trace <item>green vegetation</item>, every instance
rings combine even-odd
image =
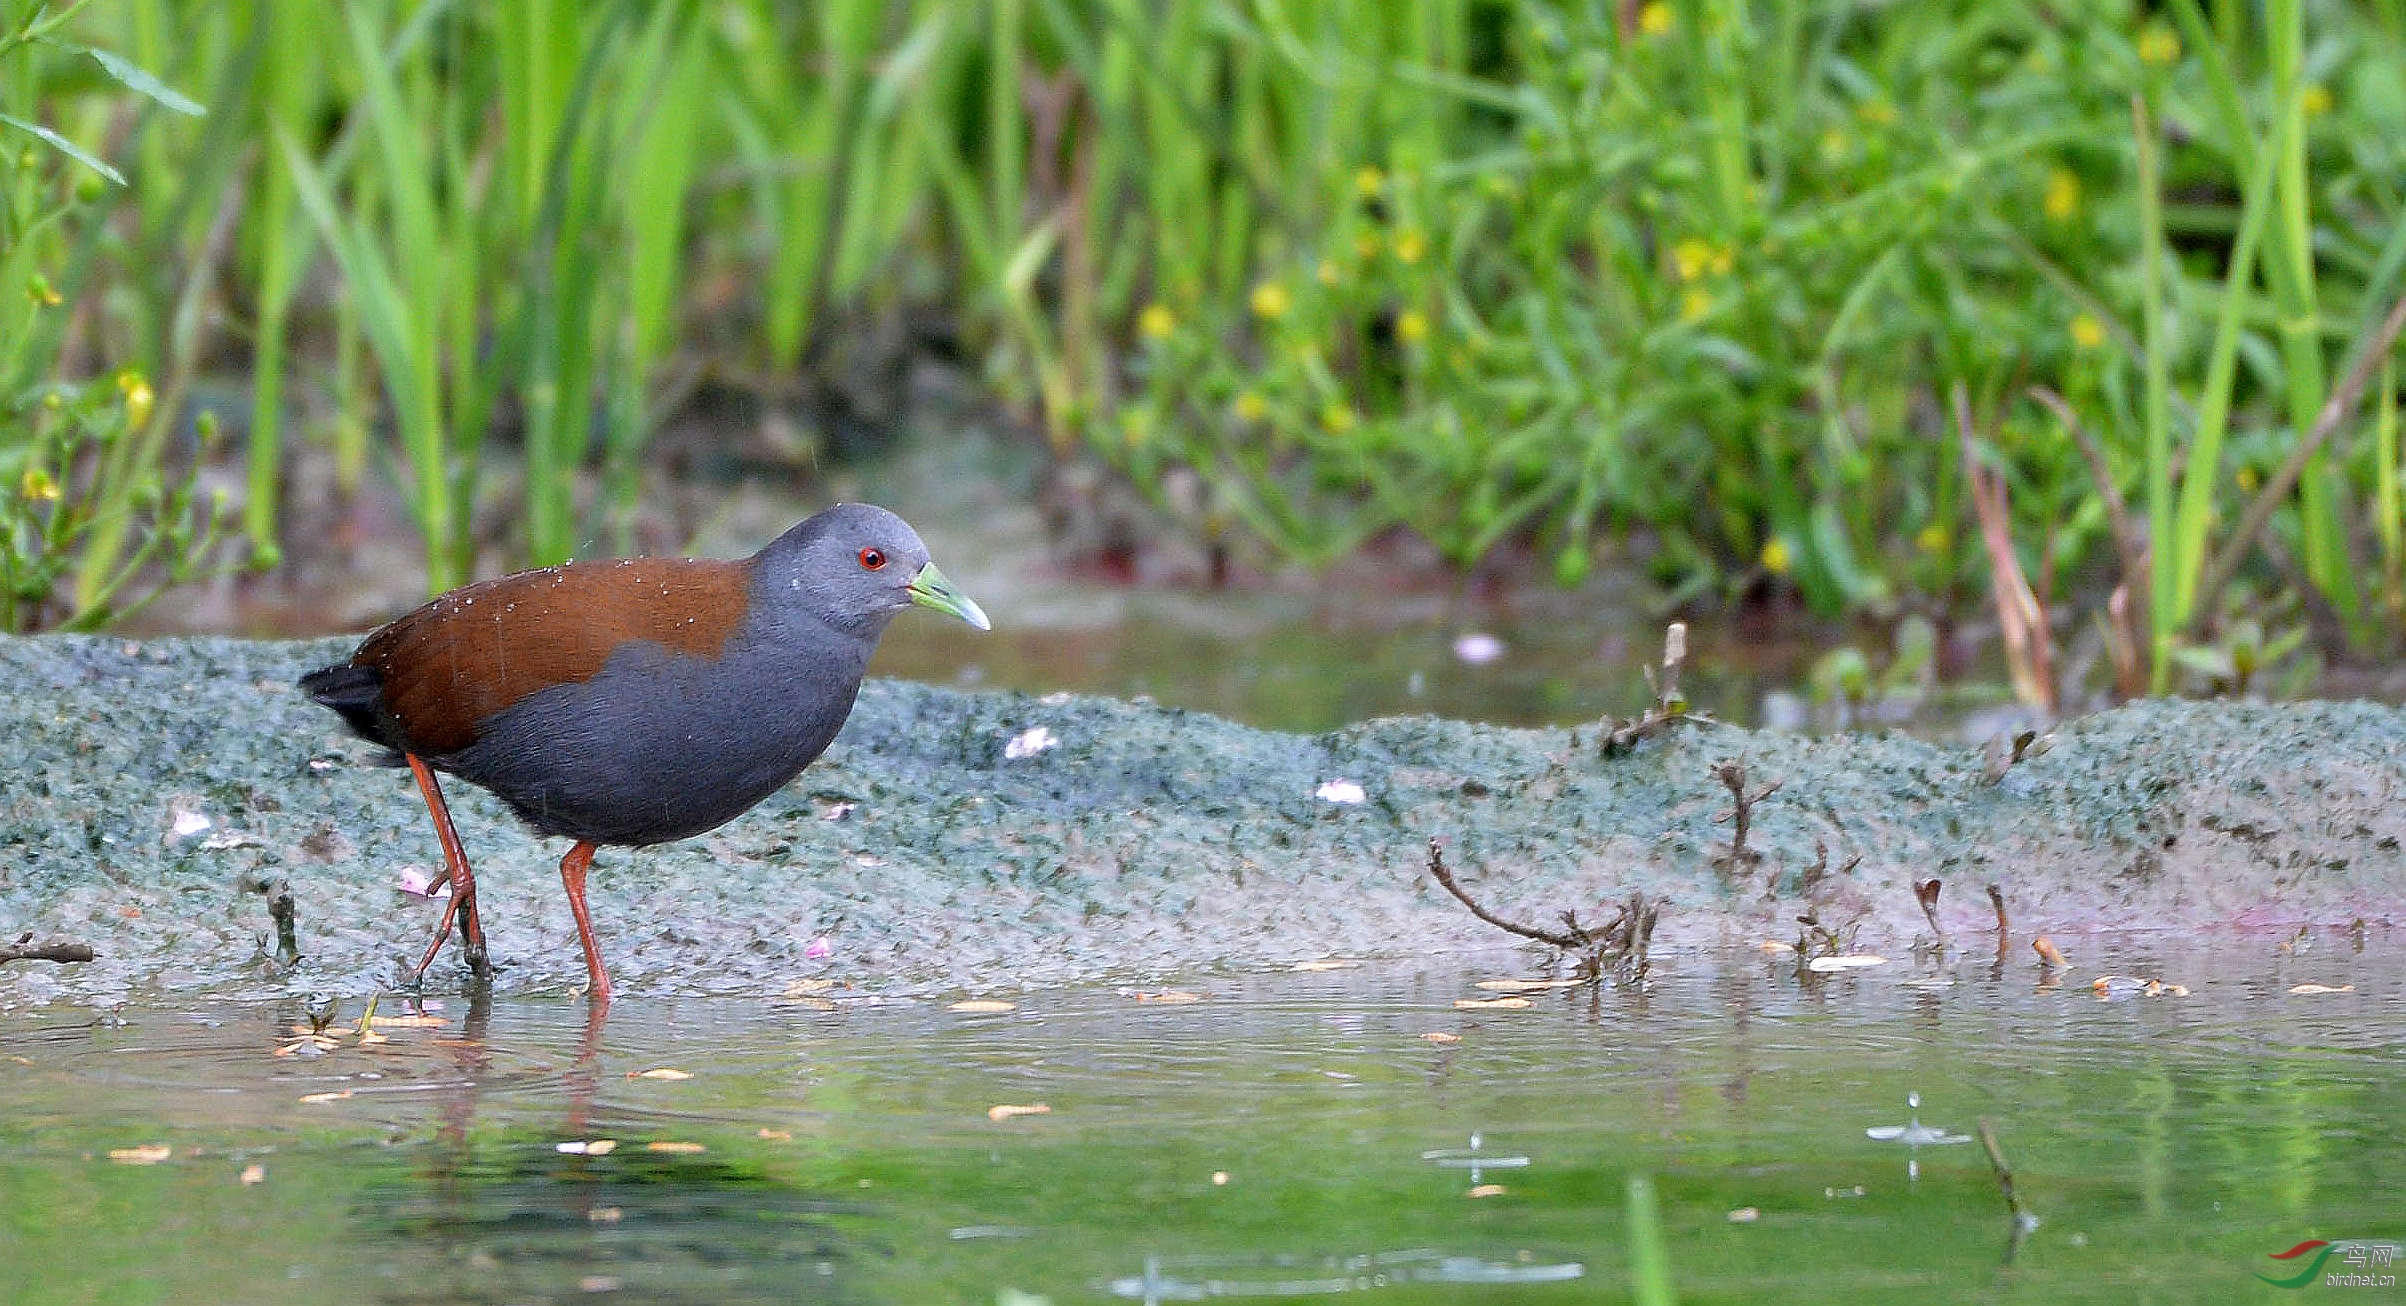
[[[1863,6],[1772,0],[1615,4],[1501,0],[898,0],[279,4],[130,0],[78,11],[70,28],[206,101],[205,117],[140,108],[89,63],[45,57],[11,78],[10,111],[128,160],[125,198],[82,217],[73,290],[105,355],[162,376],[195,357],[254,369],[244,524],[256,557],[276,555],[279,471],[295,429],[332,440],[348,484],[385,458],[424,534],[432,586],[468,574],[473,506],[514,491],[523,556],[553,562],[627,520],[646,437],[700,376],[781,394],[875,318],[930,307],[948,316],[999,398],[1040,422],[1061,455],[1099,454],[1205,534],[1240,533],[1311,565],[1401,528],[1460,564],[1533,545],[1566,583],[1630,545],[1676,596],[1791,587],[1818,612],[1956,611],[2011,572],[2042,635],[2046,606],[2120,585],[2111,617],[2126,683],[2159,687],[2233,615],[2316,612],[2366,647],[2406,633],[2406,508],[2398,495],[2395,346],[2374,344],[2406,264],[2406,18],[2394,5],[2310,1]],[[2320,420],[2362,358],[2373,399]],[[1992,475],[1998,530],[1973,526]],[[1949,395],[1965,392],[1968,462]],[[1204,488],[1170,504],[1174,471]]]
[[[128,325],[153,362],[167,363],[167,402],[163,403],[142,366],[123,370],[69,360],[123,357],[115,340],[94,349],[94,302],[82,288],[97,258],[117,236],[106,219],[127,178],[103,158],[41,120],[34,88],[77,83],[103,102],[200,117],[203,108],[111,50],[71,44],[60,31],[68,16],[18,2],[0,13],[0,632],[41,626],[92,629],[141,606],[166,586],[198,576],[218,558],[221,499],[198,494],[195,466],[216,433],[213,415],[183,420],[179,399],[193,375],[199,296],[221,241],[212,241],[156,313]],[[113,135],[123,137],[144,121],[119,113]]]

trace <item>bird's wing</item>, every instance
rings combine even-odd
[[[474,744],[481,723],[535,692],[558,684],[583,682],[598,674],[619,646],[642,639],[674,654],[715,659],[743,619],[748,602],[749,569],[743,563],[668,559],[628,559],[567,564],[494,578],[447,593],[375,632],[358,650],[352,664],[374,670],[381,679],[383,703],[402,737],[389,743],[422,755],[443,757]]]

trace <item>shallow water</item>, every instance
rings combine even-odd
[[[2325,934],[2293,954],[2272,938],[2072,940],[2073,970],[2051,984],[2021,950],[1820,977],[1756,952],[1660,957],[1649,990],[1540,990],[1526,1009],[1458,1009],[1479,979],[1526,972],[1506,953],[1486,967],[1186,978],[1168,1003],[1160,988],[1013,992],[1008,1013],[954,1012],[955,995],[905,997],[838,988],[778,1001],[620,1002],[599,1025],[574,1001],[449,999],[437,1027],[390,1025],[361,1047],[356,1003],[332,1018],[333,1048],[288,1053],[306,1005],[217,1005],[158,999],[107,1012],[49,1007],[0,1013],[0,1273],[7,1301],[665,1301],[998,1302],[1354,1297],[1399,1302],[1586,1302],[1627,1298],[1626,1180],[1652,1175],[1681,1300],[2211,1301],[2265,1291],[2254,1277],[2304,1265],[2267,1258],[2305,1239],[2401,1239],[2394,1161],[2406,1139],[2406,986],[2395,941]],[[1966,1135],[1991,1120],[2037,1226],[2019,1246],[1979,1143],[1903,1147],[1865,1132],[1906,1123],[1911,1092],[1921,1124]],[[2182,982],[2190,996],[2100,1000],[2088,981],[2107,970]],[[1049,1112],[991,1119],[991,1107],[1040,1105]],[[2292,996],[2305,981],[2354,991]]]

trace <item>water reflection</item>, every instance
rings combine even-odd
[[[1611,992],[1471,1017],[1451,1006],[1465,979],[1453,969],[1187,979],[1206,1000],[1169,1008],[1114,991],[1022,992],[1014,1020],[966,1020],[906,993],[820,1011],[788,1003],[455,1001],[436,1024],[359,1023],[357,1005],[323,1022],[333,1047],[278,1055],[313,1025],[306,1005],[131,1003],[112,1025],[67,1009],[0,1010],[0,1267],[40,1266],[35,1300],[350,1301],[839,1301],[1156,1300],[1377,1289],[1395,1301],[1568,1302],[1594,1290],[1543,1275],[1617,1281],[1629,1254],[1622,1190],[1632,1169],[1656,1175],[1669,1261],[1683,1297],[1819,1300],[1947,1300],[1991,1285],[2003,1213],[1993,1168],[1944,1125],[1988,1118],[2008,1145],[2020,1190],[2048,1218],[2017,1249],[2016,1294],[2220,1300],[2273,1250],[2321,1228],[2377,1229],[2394,1216],[2392,1159],[2406,1139],[2406,969],[2389,941],[2316,953],[2312,977],[2334,991],[2295,997],[2292,955],[2237,936],[2205,947],[2085,939],[2060,990],[2034,990],[2027,953],[1994,977],[1986,955],[1933,963],[1953,985],[1930,990],[1903,966],[1813,984],[1757,957],[1666,956],[1643,1006]],[[1863,1138],[1905,1084],[1946,1107],[1938,1123],[1879,1124],[1908,1154],[1908,1185]],[[2180,976],[2191,998],[2097,1002],[2097,972]],[[1033,1101],[1050,1114],[997,1120],[989,1107]]]

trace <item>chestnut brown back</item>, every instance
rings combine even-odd
[[[749,568],[741,562],[642,558],[574,563],[502,576],[449,592],[372,633],[351,660],[381,677],[383,702],[403,735],[407,751],[434,757],[459,751],[476,742],[479,724],[525,697],[554,685],[590,680],[627,641],[648,640],[675,654],[715,659],[744,618],[748,603]]]

